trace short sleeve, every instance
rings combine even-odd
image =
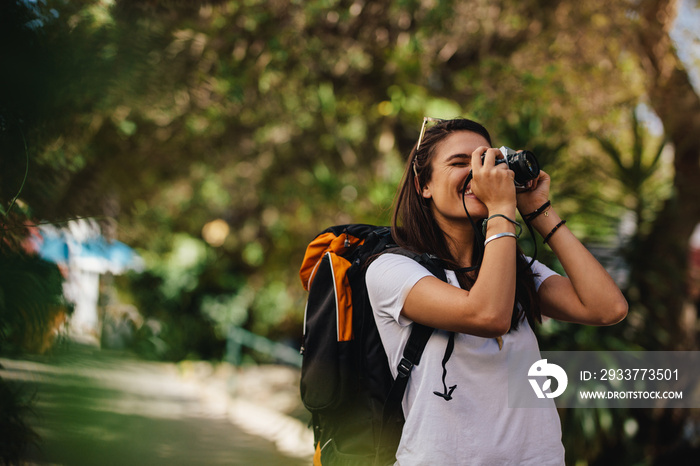
[[[432,274],[427,269],[411,258],[396,254],[387,253],[380,256],[371,263],[366,274],[366,284],[370,303],[375,313],[379,316],[389,316],[402,326],[410,324],[411,320],[401,316],[401,311],[408,295],[413,286],[421,279]]]
[[[531,267],[531,268],[535,275],[534,279],[536,290],[538,290],[542,283],[548,278],[555,275],[560,275],[548,267],[540,262],[535,260]],[[524,256],[528,262],[532,261],[530,257]]]

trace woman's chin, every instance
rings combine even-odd
[[[466,194],[468,195],[463,196],[463,202],[467,207],[469,209],[485,209],[486,207],[485,206],[475,195],[471,194]]]

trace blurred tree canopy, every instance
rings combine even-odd
[[[327,225],[351,222],[388,223],[392,196],[424,116],[475,118],[489,127],[496,143],[532,149],[553,179],[553,201],[578,236],[588,243],[620,248],[629,271],[624,287],[632,309],[625,323],[601,330],[553,323],[539,332],[547,349],[696,349],[695,316],[689,314],[686,279],[688,237],[700,218],[700,102],[686,67],[670,37],[679,3],[674,0],[585,1],[313,0],[244,0],[240,1],[14,0],[0,6],[0,52],[4,72],[0,74],[0,193],[6,243],[23,238],[26,222],[61,222],[77,216],[99,217],[104,233],[136,247],[148,262],[146,273],[117,279],[121,300],[136,304],[142,314],[164,322],[160,358],[221,357],[227,327],[236,324],[278,340],[299,338],[305,297],[296,276],[306,243]],[[625,446],[625,414],[584,413],[572,437],[586,424],[585,440],[599,436],[599,443],[576,446],[573,453],[591,459],[604,454],[604,445]],[[620,219],[632,215],[633,235],[620,235]],[[539,259],[557,267],[540,242]],[[647,130],[657,116],[665,134]],[[652,414],[637,419],[640,432]]]

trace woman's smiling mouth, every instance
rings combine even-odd
[[[469,195],[473,195],[473,193],[471,189],[471,184],[468,184],[465,190],[464,188],[460,189],[460,194],[464,195],[465,196]]]

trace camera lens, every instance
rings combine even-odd
[[[509,169],[515,173],[514,183],[519,187],[525,186],[528,182],[537,178],[540,172],[539,164],[534,154],[527,150],[516,152],[506,147],[499,148],[504,156],[495,160],[495,165],[506,163]],[[481,157],[482,163],[485,157],[483,154]]]
[[[533,153],[529,151],[521,151],[507,157],[507,162],[510,169],[514,171],[515,175],[515,182],[520,185],[523,185],[532,180],[538,177],[540,170],[538,162]]]

